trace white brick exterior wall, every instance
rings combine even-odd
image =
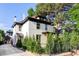
[[[29,30],[30,32],[29,28],[29,24],[30,24],[28,20],[27,22],[25,22],[22,26],[22,30],[21,31],[24,36],[25,38],[25,36],[29,36]]]

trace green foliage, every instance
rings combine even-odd
[[[51,12],[55,12],[56,15],[64,6],[71,6],[73,4],[65,3],[66,4],[62,3],[40,3],[36,5],[36,12],[35,10],[36,15],[40,15],[44,16],[50,13]]]
[[[22,46],[22,42],[21,39],[18,39],[16,46],[19,48],[23,47]]]
[[[69,14],[71,19],[77,22],[77,29],[79,26],[79,4],[74,4],[72,8],[68,11],[68,15]]]
[[[38,42],[39,41],[35,41],[37,40],[33,37],[34,38],[30,37],[25,37],[27,38],[24,38],[22,42],[23,48],[32,52],[41,53],[42,53],[43,50]]]
[[[55,4],[47,4],[41,3],[43,4],[37,4],[35,13],[37,14],[35,15],[43,15],[41,14],[46,15],[46,11],[47,12],[53,11],[53,6],[51,6]]]
[[[61,48],[62,44],[61,40],[57,34],[52,34],[54,35],[53,42],[54,40],[54,44],[52,45],[54,45],[53,49],[53,53],[60,53],[61,52]]]
[[[71,36],[70,44],[72,49],[77,49],[79,44],[79,37],[77,33],[78,32],[72,31]]]
[[[26,37],[22,39],[22,46],[25,51],[27,48],[27,44],[28,38],[26,35]]]
[[[61,49],[63,49],[61,50],[65,52],[66,51],[70,51],[70,34],[68,32],[64,31],[63,35],[62,33],[60,39],[61,39],[62,45]]]
[[[65,20],[65,15],[64,14],[66,13],[61,12],[57,14],[54,21],[54,25],[56,25],[63,20]]]
[[[46,53],[50,54],[53,53],[54,45],[54,37],[53,39],[54,35],[53,37],[51,33],[49,35],[48,33],[47,40],[46,49]]]
[[[18,37],[16,45],[18,48],[22,48],[22,42],[23,36],[17,35],[17,39]]]
[[[39,43],[38,45],[38,43],[34,37],[33,38],[31,37],[27,37],[24,39],[23,40],[22,45],[25,49],[30,51],[32,52],[41,53],[39,54],[43,53],[46,53],[50,55],[53,53],[54,55],[54,53],[58,53],[70,51],[74,49],[77,49],[79,46],[79,42],[78,38],[79,38],[78,34],[79,33],[74,30],[70,32],[66,32],[64,29],[62,34],[61,32],[58,36],[55,32],[55,34],[49,33],[47,37],[47,41],[46,48],[42,48],[40,45]]]
[[[79,48],[79,39],[78,32],[77,32],[73,30],[74,31],[70,32],[63,31],[63,33],[59,34],[59,36],[56,34],[49,34],[48,37],[46,48],[45,51],[46,49],[46,54],[47,52],[50,56],[52,53],[58,53],[70,51],[74,49],[75,49]]]
[[[0,38],[1,42],[2,40],[5,36],[5,34],[3,30],[0,30]]]
[[[0,30],[0,44],[2,44],[5,36],[5,34],[3,30]]]
[[[35,13],[33,9],[34,8],[30,8],[28,11],[28,15],[31,16],[33,16]]]

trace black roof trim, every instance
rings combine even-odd
[[[44,20],[40,19],[36,19],[31,17],[27,17],[23,20],[18,22],[13,22],[15,23],[11,26],[13,27],[17,24],[18,25],[22,25],[29,20],[35,22],[43,23],[46,24],[51,25],[51,22],[49,21]]]
[[[47,20],[38,19],[30,18],[29,16],[28,20],[35,22],[37,22],[47,24],[51,25],[51,22],[45,21]]]
[[[17,24],[18,25],[22,25],[22,24],[18,22],[13,22],[15,23],[11,26],[13,27]]]

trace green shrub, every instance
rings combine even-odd
[[[32,49],[31,50],[32,52],[36,52],[36,40],[34,36],[32,39],[32,43],[31,47]]]
[[[37,53],[42,53],[40,52],[41,48],[41,47],[37,41],[36,42],[35,48]]]
[[[48,35],[47,39],[48,37],[47,42],[45,52],[49,54],[50,55],[53,53],[59,53],[73,50],[74,49],[78,50],[76,49],[79,48],[79,36],[78,32],[77,32],[73,30],[74,31],[69,32],[63,31],[65,32],[58,34],[60,35],[54,34],[50,34],[52,33],[48,34]]]
[[[53,41],[54,42],[53,45],[54,45],[53,48],[53,53],[60,53],[61,51],[62,43],[61,45],[61,40],[57,34],[52,35],[54,36]]]
[[[76,31],[72,31],[71,35],[70,46],[71,44],[71,49],[77,49],[77,48],[79,44],[79,37],[77,32]]]
[[[60,38],[62,46],[61,48],[61,52],[69,51],[70,49],[70,33],[69,33],[65,31],[64,32],[64,33],[60,35],[61,37]]]
[[[31,51],[32,51],[32,48],[33,44],[32,46],[33,41],[31,37],[29,37],[29,39],[27,41],[27,49]]]
[[[28,38],[26,35],[26,37],[22,39],[22,46],[25,51],[27,48],[27,44]]]
[[[42,48],[38,41],[33,37],[34,38],[30,37],[27,37],[23,39],[22,44],[23,48],[32,52],[35,52],[41,54],[42,53],[46,53],[50,55],[53,53],[59,53],[67,51],[71,51],[73,48],[76,49],[78,48],[79,44],[79,39],[78,41],[79,38],[78,33],[75,31],[70,32],[70,33],[65,31],[64,32],[58,35],[56,34],[49,33],[47,37],[47,41],[46,48]]]
[[[40,53],[41,54],[43,50],[40,45],[39,42],[38,43],[34,37],[33,38],[31,37],[25,37],[22,42],[23,48],[23,49],[28,50],[32,52]]]
[[[47,39],[46,50],[45,48],[46,52],[46,53],[50,54],[53,53],[54,45],[54,36],[52,36],[51,32],[49,35],[48,33]]]
[[[0,41],[0,45],[4,44],[3,43],[3,41]]]
[[[22,42],[21,39],[18,39],[16,46],[19,48],[23,47],[22,46]]]
[[[5,35],[3,30],[0,30],[0,45],[3,44],[4,39]]]

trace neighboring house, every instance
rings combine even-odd
[[[40,16],[36,16],[38,17],[27,17],[23,20],[19,22],[14,22],[13,27],[12,25],[13,29],[13,39],[14,37],[13,41],[14,39],[14,44],[16,44],[17,40],[17,36],[19,35],[24,37],[28,36],[35,37],[35,38],[40,40],[41,45],[43,48],[46,44],[47,38],[47,34],[53,31],[53,29],[52,22],[48,20],[47,19]]]
[[[5,37],[4,43],[11,43],[11,40],[13,32],[10,30],[8,30],[7,32],[6,30]]]
[[[13,32],[11,30],[7,30],[9,31],[6,31],[6,34],[10,36],[12,36]]]

